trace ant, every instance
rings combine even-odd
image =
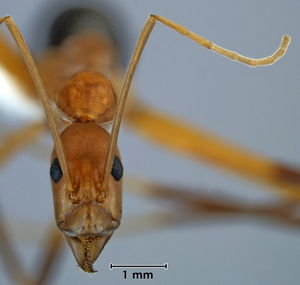
[[[43,105],[54,142],[54,148],[51,159],[50,173],[52,185],[56,221],[59,228],[63,233],[80,267],[87,272],[95,272],[93,265],[103,248],[119,225],[122,211],[122,186],[123,168],[119,151],[117,147],[117,141],[123,113],[127,97],[134,74],[144,48],[156,22],[160,22],[165,25],[202,46],[228,58],[252,66],[259,66],[272,64],[284,55],[290,42],[290,37],[285,34],[279,47],[271,56],[259,59],[253,59],[223,48],[204,38],[190,31],[186,28],[166,18],[156,15],[150,15],[139,37],[128,68],[121,93],[117,96],[109,79],[97,70],[89,69],[83,69],[74,74],[58,88],[53,99],[59,109],[71,119],[71,124],[60,133],[55,120],[55,116],[43,83],[26,43],[12,17],[8,16],[0,18],[0,24],[5,23],[18,46],[34,83]],[[102,125],[112,121],[112,129],[110,135]]]

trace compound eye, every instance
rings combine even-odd
[[[113,176],[116,181],[120,181],[123,175],[123,166],[121,160],[116,156],[115,155],[113,165],[111,173],[112,177]]]
[[[60,181],[60,180],[63,175],[58,158],[55,158],[52,162],[50,169],[50,176],[52,180],[52,181],[56,183]]]

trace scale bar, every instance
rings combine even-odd
[[[109,269],[112,270],[115,268],[165,268],[163,269],[168,270],[168,263],[164,263],[163,265],[140,265],[136,264],[136,265],[131,264],[125,265],[127,264],[121,265],[115,265],[111,263],[109,265]]]

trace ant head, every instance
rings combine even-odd
[[[56,221],[59,228],[64,234],[80,267],[85,271],[89,272],[93,272],[92,265],[95,261],[114,231],[119,226],[121,215],[121,192],[123,168],[118,151],[116,154],[113,167],[105,191],[102,188],[103,175],[109,142],[111,137],[103,128],[94,123],[86,123],[76,122],[65,129],[61,135],[61,139],[64,146],[66,158],[72,184],[72,189],[68,189],[68,185],[60,167],[55,151],[53,151],[50,172],[51,177]]]
[[[113,118],[116,105],[116,96],[111,83],[106,77],[99,73],[94,71],[83,71],[75,74],[59,88],[58,92],[56,92],[55,100],[58,107],[66,114],[71,117],[76,121],[84,122],[89,121],[93,121],[97,123],[103,123],[111,121]]]

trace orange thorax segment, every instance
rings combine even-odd
[[[81,71],[72,76],[68,81],[62,85],[56,93],[54,98],[58,107],[69,116],[78,121],[84,122],[87,121],[93,121],[99,123],[104,123],[112,120],[116,106],[116,96],[111,83],[105,76],[95,71]]]

